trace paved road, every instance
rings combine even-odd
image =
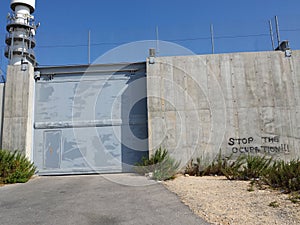
[[[0,225],[7,225],[99,225],[186,225],[196,225],[208,224],[196,216],[185,206],[179,201],[178,197],[165,189],[163,185],[148,181],[144,178],[128,174],[119,174],[121,175],[89,176],[57,177],[39,177],[26,184],[19,184],[0,187]]]

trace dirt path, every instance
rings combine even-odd
[[[300,224],[300,204],[295,204],[288,200],[289,196],[269,189],[263,190],[259,190],[255,187],[253,192],[248,190],[250,186],[249,182],[241,181],[230,181],[223,177],[186,177],[182,176],[172,181],[164,182],[165,186],[171,191],[177,194],[182,200],[188,206],[197,214],[201,217],[214,224],[229,225],[272,225],[276,224],[283,225]]]

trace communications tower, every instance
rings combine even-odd
[[[32,159],[33,140],[34,128],[33,130],[34,106],[34,94],[35,84],[34,69],[36,65],[36,58],[33,50],[36,45],[35,36],[37,26],[35,23],[33,14],[35,10],[35,0],[11,0],[10,8],[13,12],[8,14],[7,33],[5,41],[7,45],[5,52],[5,56],[9,59],[9,64],[7,68],[4,97],[1,143],[2,149],[13,150],[11,151],[18,150],[23,153],[29,158]]]
[[[13,12],[12,14],[8,14],[8,22],[6,28],[8,33],[5,40],[7,46],[5,51],[5,55],[9,60],[9,65],[19,65],[23,63],[30,63],[35,66],[36,62],[35,54],[33,49],[36,45],[35,37],[37,26],[35,22],[33,14],[35,10],[35,0],[11,0],[10,6]]]

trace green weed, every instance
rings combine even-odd
[[[166,180],[171,179],[175,176],[178,171],[180,166],[180,162],[178,162],[170,156],[167,150],[162,148],[158,148],[155,152],[148,160],[148,158],[144,158],[143,157],[142,162],[136,164],[135,168],[134,168],[136,172],[143,175],[147,173],[153,173],[153,179],[158,180]]]

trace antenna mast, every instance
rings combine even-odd
[[[156,28],[156,54],[158,57],[160,52],[159,39],[159,29],[157,25]]]
[[[34,17],[32,14],[35,10],[35,0],[11,0],[10,6],[13,13],[8,15],[7,20],[8,18],[6,29],[8,33],[5,40],[7,46],[5,50],[5,55],[9,60],[9,65],[18,65],[23,64],[30,63],[34,66],[36,65],[36,61],[35,54],[33,49],[36,45],[35,34],[36,34],[36,30],[39,25],[35,25]]]

